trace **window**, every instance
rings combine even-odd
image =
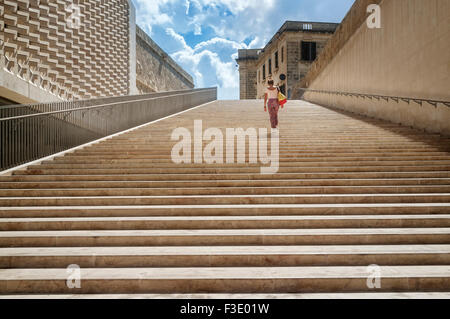
[[[281,63],[285,62],[284,61],[284,47],[282,47],[281,52]]]
[[[266,76],[265,63],[262,68],[263,80],[267,79],[266,78]]]
[[[314,42],[308,42],[302,41],[301,44],[301,52],[302,60],[305,61],[314,61],[316,58],[316,43]]]
[[[268,61],[268,72],[270,76],[272,73],[272,61],[270,58]]]
[[[260,81],[260,77],[259,79],[260,73],[258,69],[257,74],[257,83],[261,82]]]
[[[279,57],[278,52],[279,51],[275,52],[275,69],[278,69],[279,67]]]

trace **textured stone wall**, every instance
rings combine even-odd
[[[425,1],[421,0],[384,0],[380,2],[381,14],[381,29],[369,29],[366,24],[367,14],[364,7],[368,2],[364,0],[358,0],[345,19],[340,28],[316,62],[305,80],[305,85],[314,90],[347,92],[419,99],[450,101],[450,15],[450,1],[446,0]],[[304,98],[310,101],[430,131],[450,135],[450,107],[442,103],[423,103],[409,102],[399,99],[381,100],[338,95],[308,92]],[[359,25],[355,26],[355,21],[359,21]]]
[[[129,3],[125,0],[85,0],[81,1],[47,0],[27,0],[15,1],[5,0],[0,2],[0,71],[4,80],[0,84],[4,91],[38,101],[48,100],[52,96],[58,99],[68,100],[73,99],[83,99],[102,96],[114,96],[128,94],[130,84],[129,71]],[[79,21],[74,17],[79,16]]]
[[[194,83],[192,77],[187,73],[154,42],[153,42],[143,30],[137,27],[136,34],[136,60],[137,58],[136,69],[137,77],[136,81],[137,87],[140,93],[145,93],[186,89],[190,89],[194,87]]]
[[[257,94],[257,81],[256,60],[241,60],[239,63],[240,88],[240,100],[251,99],[255,99]]]
[[[287,79],[288,85],[295,82],[299,81],[300,77],[298,64],[301,59],[301,50],[300,43],[298,42],[288,41],[287,44]]]

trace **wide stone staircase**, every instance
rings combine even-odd
[[[260,174],[262,163],[208,164],[175,164],[171,158],[172,147],[178,142],[171,140],[172,130],[182,126],[194,133],[194,120],[203,120],[203,130],[213,127],[221,129],[225,137],[226,128],[271,128],[261,101],[217,101],[100,141],[39,164],[15,171],[11,176],[0,176],[0,293],[5,297],[41,296],[45,297],[104,296],[137,297],[212,296],[212,292],[227,297],[237,294],[279,297],[334,296],[386,296],[390,297],[439,296],[450,297],[450,139],[390,123],[338,111],[300,101],[290,101],[280,113],[279,148],[280,167],[277,174]],[[79,265],[81,288],[69,288],[70,265]],[[380,284],[379,288],[369,285],[374,268]]]

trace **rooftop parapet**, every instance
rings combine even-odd
[[[260,49],[239,49],[238,52],[238,59],[236,60],[243,60],[258,59],[259,53],[262,50]]]

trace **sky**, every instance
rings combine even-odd
[[[136,22],[145,32],[183,68],[193,76],[196,88],[211,87],[218,86],[218,99],[234,100],[239,98],[239,73],[236,61],[238,49],[244,49],[263,48],[286,20],[299,21],[330,22],[339,22],[343,19],[355,0],[201,0],[132,0],[136,9]]]

